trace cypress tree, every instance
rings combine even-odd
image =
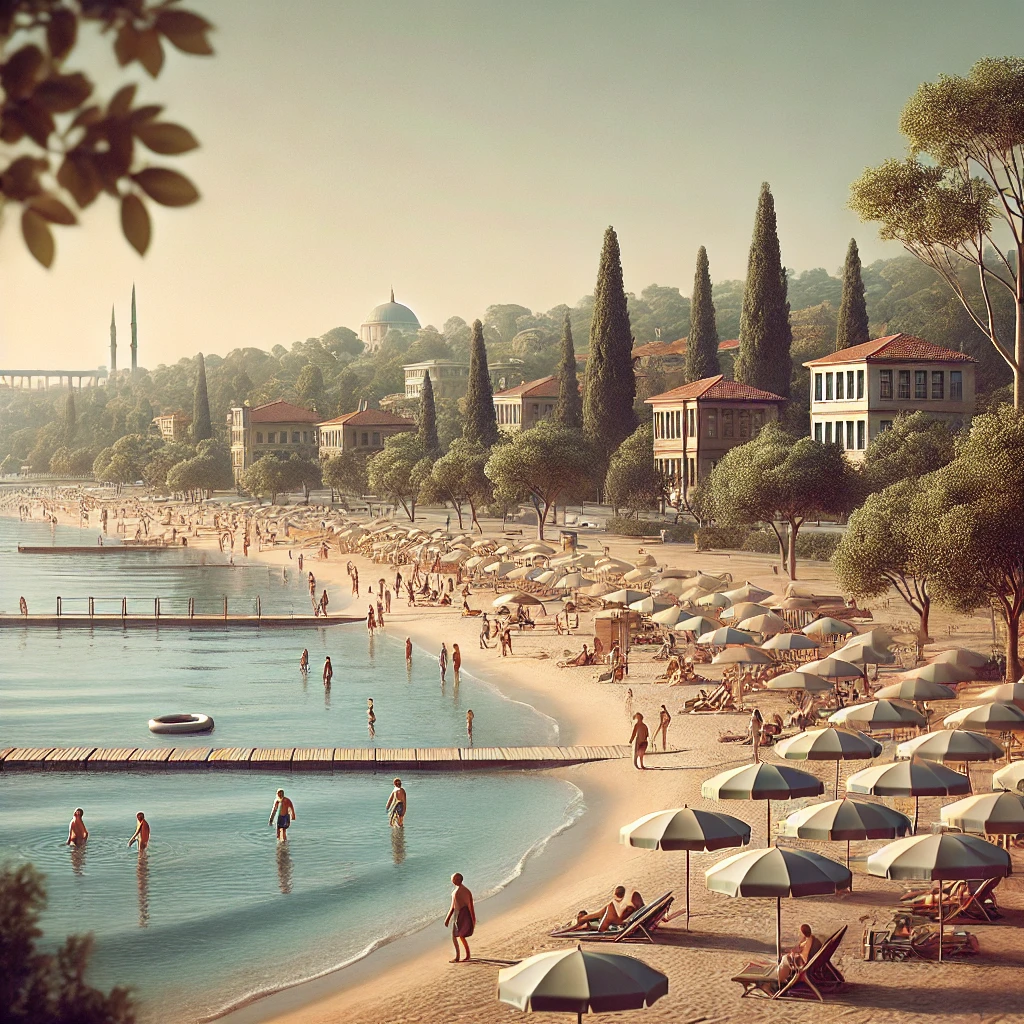
[[[608,227],[605,232],[596,285],[583,408],[584,431],[594,444],[605,465],[615,449],[637,427],[633,406],[636,395],[636,385],[632,362],[632,340],[617,237],[613,227]]]
[[[761,187],[748,261],[748,267],[741,314],[739,351],[735,366],[735,380],[785,397],[789,396],[791,375],[791,332],[786,274],[781,257],[774,202],[769,186],[766,181]]]
[[[437,431],[434,393],[429,371],[426,371],[420,398],[420,404],[418,418],[418,436],[423,448],[431,458],[436,459],[440,454],[440,448]]]
[[[568,310],[564,317],[561,344],[561,358],[557,371],[559,383],[559,394],[555,412],[555,421],[562,426],[577,430],[582,429],[582,401],[580,397],[570,316]]]
[[[856,240],[851,238],[847,252],[844,267],[842,296],[838,314],[836,341],[836,351],[869,341],[869,330],[864,287],[861,271],[862,266]]]
[[[490,448],[498,441],[498,430],[493,400],[493,391],[488,369],[482,322],[478,319],[473,321],[470,348],[470,366],[467,393],[465,402],[466,412],[462,435],[468,442]]]
[[[705,247],[701,246],[698,251],[691,303],[690,324],[686,355],[685,378],[687,383],[717,375],[721,372],[718,357],[718,347],[719,341],[709,268],[709,263]]]
[[[198,357],[198,372],[194,395],[192,434],[193,441],[198,442],[212,437],[212,428],[208,397],[204,355],[199,352]]]

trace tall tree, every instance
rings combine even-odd
[[[851,237],[844,264],[842,298],[839,306],[835,350],[837,351],[869,341],[869,329],[864,286],[862,278],[862,266],[856,241]]]
[[[740,324],[740,345],[734,372],[737,381],[786,397],[790,392],[791,364],[790,350],[792,339],[785,267],[782,262],[774,201],[769,185],[766,181],[761,186],[748,262]]]
[[[595,291],[583,409],[584,430],[590,440],[601,463],[602,474],[613,451],[636,428],[636,418],[633,407],[636,396],[636,385],[632,362],[632,341],[618,240],[614,230],[610,225],[605,232]]]
[[[1024,409],[1024,117],[1024,56],[979,59],[966,77],[942,75],[936,83],[922,83],[903,109],[898,127],[909,143],[910,156],[904,160],[891,159],[865,171],[851,187],[851,207],[863,220],[880,222],[880,237],[899,241],[916,258],[935,271],[955,295],[974,324],[986,336],[1014,374],[1014,407]],[[1016,311],[1012,326],[1000,331],[996,295],[1010,296]],[[960,269],[965,266],[976,270],[984,302],[976,302]]]
[[[690,313],[690,326],[688,335],[685,373],[686,381],[691,382],[719,374],[718,346],[719,342],[709,269],[709,263],[705,247],[701,246],[698,250]]]
[[[325,384],[322,369],[314,363],[308,363],[300,372],[296,382],[296,392],[303,401],[311,404],[318,413],[323,413],[325,408]]]
[[[212,428],[206,379],[205,360],[203,354],[198,353],[198,371],[194,394],[192,432],[193,443],[212,438]]]
[[[561,357],[557,370],[559,385],[559,392],[554,419],[559,424],[570,429],[577,430],[582,429],[583,418],[582,411],[582,400],[580,395],[570,315],[567,309],[564,315],[561,342]]]
[[[477,444],[490,448],[498,441],[498,430],[493,400],[493,390],[488,369],[486,346],[484,341],[483,326],[480,320],[474,320],[472,327],[468,388],[465,401],[466,413],[463,430],[463,437],[472,444]]]
[[[664,494],[663,479],[655,467],[653,455],[653,424],[647,423],[642,425],[620,445],[611,459],[605,482],[606,499],[617,512],[622,509],[639,516],[640,512],[658,508]]]
[[[440,447],[437,430],[436,411],[433,388],[428,369],[425,373],[420,399],[420,405],[418,415],[418,434],[420,442],[427,455],[436,460],[440,454]]]

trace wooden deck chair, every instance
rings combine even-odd
[[[951,889],[943,886],[943,917],[945,923],[952,923],[959,918],[993,923],[1001,917],[995,899],[994,890],[1002,878],[993,878],[980,881],[972,891],[968,882],[968,893],[963,900],[954,900],[947,897]],[[910,901],[904,901],[904,907],[909,902],[914,917],[936,920],[938,916],[938,905],[921,903],[928,894],[923,894]]]
[[[598,922],[591,922],[592,927],[578,929],[572,926],[563,927],[551,932],[551,937],[577,940],[614,942],[627,941],[655,941],[652,933],[660,926],[674,901],[673,893],[669,891],[657,899],[644,905],[633,912],[621,926],[614,926],[603,932],[598,930]]]
[[[807,964],[802,968],[797,969],[791,978],[780,989],[777,963],[759,961],[748,963],[741,972],[731,979],[743,986],[742,998],[752,994],[759,994],[772,998],[797,998],[805,994],[801,988],[794,991],[799,981],[820,1001],[824,1001],[822,990],[831,995],[845,989],[845,977],[829,962],[846,934],[847,926],[843,926],[825,941]]]

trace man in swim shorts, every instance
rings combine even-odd
[[[136,816],[138,824],[134,834],[127,844],[129,848],[137,842],[140,855],[144,853],[149,845],[150,837],[150,826],[145,817],[144,812],[139,811]]]
[[[454,963],[462,961],[468,962],[471,958],[470,950],[467,939],[473,935],[476,923],[475,910],[472,893],[463,883],[464,879],[462,873],[455,873],[451,879],[454,889],[449,910],[444,921],[445,927],[452,923],[452,938],[456,956],[449,962]],[[465,957],[460,957],[459,943],[460,939],[465,951]]]
[[[277,815],[277,823],[276,836],[279,841],[287,838],[287,831],[292,821],[297,819],[293,802],[285,796],[283,789],[279,789],[276,794],[276,799],[273,805],[268,825],[273,824],[275,815]]]
[[[633,759],[634,767],[640,770],[645,770],[644,759],[648,747],[649,737],[649,728],[644,722],[642,714],[638,712],[633,716],[635,724],[629,741],[633,746]]]
[[[386,809],[389,813],[389,823],[391,827],[402,827],[407,809],[407,795],[399,778],[394,778],[394,789],[387,800]]]
[[[72,845],[78,847],[83,846],[88,839],[89,833],[83,821],[84,811],[82,808],[76,808],[70,823],[68,836],[65,845]]]

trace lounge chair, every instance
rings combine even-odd
[[[661,925],[675,900],[671,890],[657,899],[637,909],[619,926],[613,926],[603,932],[599,930],[599,922],[589,922],[586,928],[566,926],[551,932],[552,937],[577,940],[617,942],[624,941],[655,941],[653,934]]]
[[[741,998],[751,994],[760,994],[773,999],[806,997],[810,995],[823,1002],[825,995],[834,995],[846,990],[847,984],[842,974],[830,961],[844,938],[848,926],[843,926],[825,941],[804,967],[797,968],[785,984],[780,985],[778,978],[779,964],[760,961],[750,963],[732,980],[744,986]]]
[[[866,928],[864,935],[864,960],[904,961],[913,957],[934,961],[938,956],[938,925],[932,923],[922,924],[916,923],[911,913],[905,911],[896,913],[884,929]],[[979,945],[975,936],[968,931],[944,924],[942,934],[943,955],[944,959],[960,956],[969,956],[978,953]]]
[[[960,898],[951,896],[952,886],[942,886],[943,898],[942,904],[944,922],[950,924],[959,918],[982,922],[993,923],[1001,918],[994,891],[1002,878],[990,878],[973,884],[968,881],[966,893],[962,889]],[[938,919],[938,904],[929,902],[928,898],[934,894],[935,890],[907,894],[901,898],[901,910],[910,908],[915,918]]]

